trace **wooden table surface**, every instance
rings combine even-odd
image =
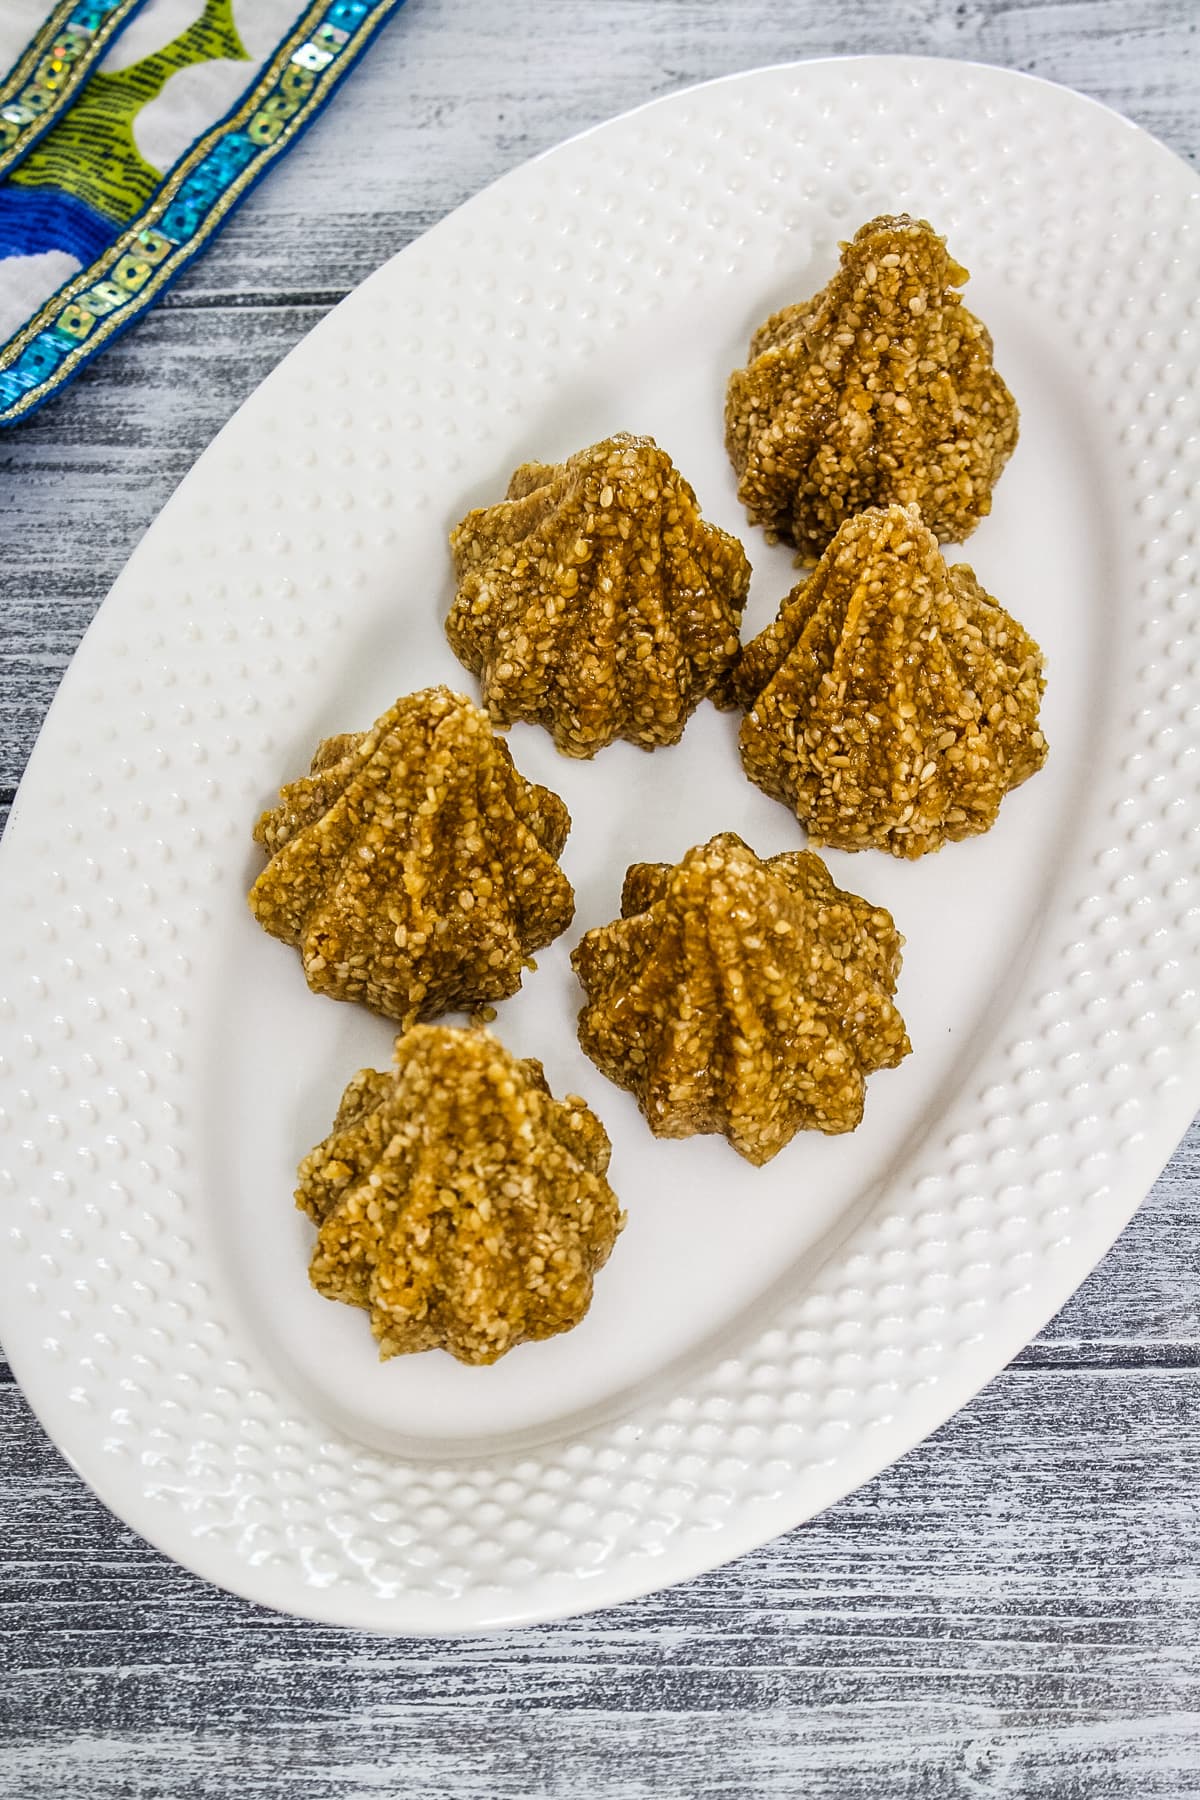
[[[383,1640],[287,1620],[220,1593],[160,1557],[104,1510],[43,1436],[0,1357],[0,1795],[5,1800],[182,1800],[405,1796],[407,1800],[499,1800],[503,1797],[969,1797],[1166,1800],[1200,1795],[1200,1280],[1195,1211],[1200,1194],[1200,1133],[1194,1128],[1119,1243],[1070,1304],[1000,1378],[931,1440],[815,1522],[705,1578],[602,1615],[479,1641]],[[182,285],[65,397],[0,441],[0,823],[60,675],[94,609],[170,491],[235,407],[331,304],[383,260],[499,173],[584,126],[684,84],[759,64],[834,53],[904,51],[1001,63],[1070,84],[1115,106],[1195,163],[1200,144],[1200,4],[1189,0],[579,0],[409,0],[342,98]]]

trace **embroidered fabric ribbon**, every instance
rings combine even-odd
[[[25,418],[75,376],[117,334],[135,322],[220,229],[238,203],[310,125],[402,0],[168,0],[63,0],[46,16],[46,0],[0,0],[0,98],[0,426]]]

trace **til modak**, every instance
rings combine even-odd
[[[249,893],[250,907],[265,931],[298,949],[308,985],[315,992],[359,1003],[404,1025],[454,1009],[475,1007],[516,993],[530,956],[565,930],[574,913],[574,892],[557,862],[571,823],[561,798],[521,776],[487,716],[464,697],[437,686],[400,698],[368,731],[331,738],[318,746],[309,775],[282,788],[278,805],[263,814],[253,834],[270,859]]]
[[[828,285],[811,300],[786,307],[767,320],[751,340],[749,363],[729,378],[726,408],[726,443],[750,520],[796,546],[800,563],[815,562],[846,518],[867,507],[894,502],[919,505],[926,524],[941,542],[961,542],[990,510],[992,490],[1018,439],[1017,405],[994,366],[992,340],[985,326],[963,304],[959,290],[968,276],[927,221],[902,216],[875,218],[842,247],[841,264]]]
[[[571,958],[587,996],[578,1027],[582,1048],[608,1078],[633,1093],[654,1135],[671,1139],[718,1132],[749,1162],[761,1166],[804,1128],[839,1134],[856,1128],[863,1114],[865,1079],[872,1071],[897,1065],[911,1047],[894,998],[903,942],[888,911],[837,888],[819,856],[803,850],[761,859],[736,834],[724,833],[689,851],[678,864],[635,864],[627,871],[619,920],[587,932]]]
[[[1044,685],[1042,653],[1032,638],[980,584],[968,564],[946,565],[935,539],[913,508],[870,509],[843,525],[813,573],[784,598],[776,620],[746,647],[738,672],[738,695],[748,710],[738,737],[742,762],[752,782],[793,809],[814,843],[846,850],[878,848],[909,859],[991,828],[1004,796],[1043,766],[1048,746],[1038,721]]]
[[[295,1200],[318,1228],[310,1266],[311,1283],[323,1296],[365,1309],[382,1358],[440,1347],[464,1363],[490,1364],[522,1342],[547,1338],[577,1326],[591,1304],[594,1276],[608,1258],[625,1220],[607,1177],[610,1147],[604,1127],[579,1097],[553,1098],[537,1060],[517,1060],[488,1031],[419,1025],[397,1040],[392,1068],[360,1070],[345,1090],[331,1132],[301,1163]]]
[[[664,451],[650,438],[619,433],[555,465],[525,464],[513,474],[505,500],[469,513],[450,536],[458,587],[445,627],[454,654],[480,679],[484,703],[497,723],[526,721],[544,726],[569,757],[588,758],[618,738],[649,750],[678,742],[689,717],[706,696],[728,705],[728,681],[739,651],[739,627],[750,578],[750,564],[736,539],[702,519],[695,494]]]

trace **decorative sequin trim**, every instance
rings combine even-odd
[[[68,281],[0,351],[0,426],[17,422],[66,384],[111,338],[134,322],[208,243],[247,193],[313,121],[401,0],[321,0],[308,9],[268,62],[253,87],[222,122],[203,135],[173,167],[145,209],[91,265]]]
[[[70,103],[114,39],[146,0],[64,0],[44,23],[0,86],[0,180],[30,151]]]

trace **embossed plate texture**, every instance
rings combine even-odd
[[[208,1578],[271,1605],[337,1622],[396,1631],[461,1631],[607,1604],[708,1567],[810,1516],[915,1443],[988,1379],[1064,1300],[1126,1221],[1189,1118],[1200,1069],[1195,957],[1200,923],[1200,613],[1196,601],[1200,290],[1195,177],[1127,122],[1070,93],[1006,72],[902,58],[772,68],[678,95],[595,131],[506,178],[407,249],[331,314],[246,404],[189,476],[131,559],[68,672],[22,786],[0,857],[0,1331],[16,1372],[50,1434],[111,1507],[149,1539]],[[480,1372],[433,1354],[378,1367],[362,1317],[318,1299],[304,1281],[309,1228],[291,1205],[292,1174],[355,1068],[388,1056],[386,1025],[307,993],[293,954],[259,934],[245,909],[255,815],[325,733],[366,725],[397,693],[436,679],[473,691],[440,633],[451,589],[444,533],[530,455],[549,460],[615,429],[654,432],[696,487],[707,514],[743,537],[755,569],[748,628],[762,624],[793,579],[787,556],[744,525],[720,438],[723,385],[759,318],[827,280],[839,240],[879,210],[928,215],[973,273],[966,299],[993,329],[998,363],[1022,407],[1022,442],[966,555],[1048,650],[1047,769],[1007,800],[993,833],[910,866],[873,853],[829,858],[837,879],[891,908],[908,941],[899,994],[915,1054],[870,1083],[864,1127],[847,1140],[801,1139],[759,1172],[714,1139],[662,1145],[578,1052],[568,952],[582,930],[615,914],[624,866],[734,827],[764,853],[800,843],[795,823],[740,776],[732,720],[702,708],[677,749],[648,756],[621,745],[571,765],[534,729],[510,734],[518,765],[564,794],[576,822],[563,860],[579,894],[578,919],[495,1024],[514,1049],[543,1056],[554,1088],[582,1090],[611,1128],[614,1182],[631,1217],[581,1330]]]

